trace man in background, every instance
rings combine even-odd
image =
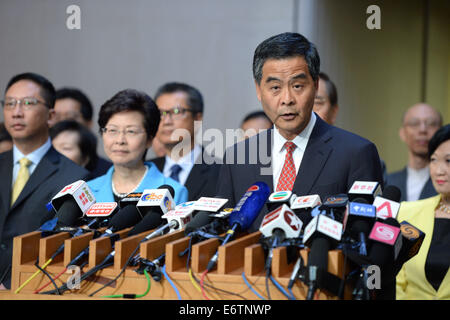
[[[244,140],[252,136],[258,134],[262,130],[266,130],[272,128],[273,124],[271,121],[263,111],[255,111],[246,115],[242,121],[241,128],[244,132]]]
[[[58,122],[65,120],[74,120],[82,124],[90,130],[92,130],[93,122],[92,120],[93,116],[93,107],[91,102],[87,95],[77,88],[62,88],[56,91],[55,110],[55,118],[50,125],[51,126]],[[95,158],[91,159],[92,170],[90,170],[92,179],[105,174],[112,164],[111,162],[95,154]]]
[[[387,183],[398,187],[401,192],[401,201],[413,201],[430,197],[437,194],[432,184],[429,171],[428,146],[429,141],[434,134],[442,125],[442,117],[440,113],[430,105],[423,103],[419,103],[410,107],[404,114],[402,120],[402,125],[399,130],[400,139],[405,143],[408,149],[408,163],[404,169],[389,174],[387,178]]]
[[[0,288],[10,288],[13,238],[19,235],[37,230],[49,215],[46,205],[63,187],[78,180],[88,178],[89,172],[57,152],[52,146],[49,136],[49,122],[53,121],[54,113],[55,90],[51,82],[44,77],[34,73],[23,73],[15,76],[8,82],[2,104],[5,126],[13,141],[13,149],[0,155],[0,176],[3,182],[0,187]]]
[[[179,182],[187,188],[189,193],[189,201],[198,200],[201,196],[210,197],[215,195],[216,186],[219,170],[219,159],[215,159],[205,153],[204,149],[195,142],[195,121],[202,121],[203,117],[204,107],[203,98],[199,90],[187,84],[174,82],[164,84],[158,89],[155,97],[155,101],[161,113],[161,120],[157,134],[157,138],[163,145],[167,151],[166,155],[152,160],[158,168],[166,177],[170,177]]]

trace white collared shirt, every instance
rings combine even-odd
[[[52,145],[49,137],[46,142],[40,147],[29,154],[25,155],[14,145],[13,148],[13,165],[12,186],[13,186],[18,174],[20,167],[19,160],[25,157],[33,163],[28,167],[30,176],[34,171],[41,160],[48,151]]]
[[[406,201],[414,201],[419,200],[422,190],[430,177],[429,166],[418,170],[408,167],[407,168],[407,179],[406,183],[407,191],[406,193],[407,197]]]
[[[196,162],[196,159],[200,156],[202,152],[202,148],[196,144],[189,154],[187,154],[176,162],[167,155],[165,157],[165,164],[163,169],[163,173],[165,177],[170,177],[171,173],[171,169],[174,164],[178,164],[181,168],[181,170],[179,173],[179,180],[180,184],[184,185],[188,177],[191,170]]]
[[[273,179],[274,191],[275,191],[285,160],[286,153],[286,149],[284,145],[287,141],[279,132],[275,124],[274,126],[274,137],[272,151],[272,157]],[[316,117],[313,111],[310,120],[308,124],[303,131],[292,140],[296,147],[293,152],[293,158],[295,166],[296,172],[297,173],[301,163],[310,136],[316,122]]]

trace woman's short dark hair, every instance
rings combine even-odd
[[[428,154],[429,160],[433,154],[438,147],[443,143],[450,139],[450,124],[446,124],[436,131],[432,138],[430,140],[428,146]]]
[[[309,73],[314,81],[318,80],[320,69],[320,58],[317,50],[314,44],[310,42],[307,38],[297,33],[287,32],[273,36],[265,40],[259,44],[255,51],[253,61],[253,73],[254,79],[259,85],[261,81],[263,65],[267,60],[272,59],[280,60],[299,56],[304,58],[308,66]]]
[[[25,73],[19,74],[11,78],[6,87],[5,92],[14,84],[19,81],[24,80],[28,80],[34,82],[41,87],[40,93],[42,97],[46,103],[48,108],[53,109],[55,102],[55,89],[52,83],[48,79],[41,75],[34,73],[29,72]]]
[[[160,120],[160,112],[157,106],[150,96],[143,92],[132,89],[128,89],[120,91],[102,105],[99,114],[98,122],[100,129],[104,128],[111,117],[115,114],[127,111],[136,111],[141,113],[144,118],[144,126],[149,140],[153,139],[157,132]]]
[[[57,123],[49,129],[49,135],[52,140],[58,136],[61,133],[65,131],[70,131],[78,133],[79,137],[78,146],[81,152],[83,160],[89,158],[89,162],[86,164],[85,168],[90,171],[91,171],[96,167],[98,158],[97,151],[97,140],[94,134],[88,129],[85,126],[74,120],[64,120]]]

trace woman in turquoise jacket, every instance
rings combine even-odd
[[[146,189],[155,189],[165,184],[171,185],[175,190],[174,200],[177,205],[188,200],[188,190],[174,179],[164,177],[152,162],[145,162],[146,151],[150,147],[159,125],[160,119],[160,113],[154,101],[146,94],[132,89],[128,89],[119,92],[103,104],[100,110],[98,122],[101,132],[105,153],[113,164],[106,174],[95,179],[87,182],[93,193],[97,202],[117,202],[131,193],[142,192]]]

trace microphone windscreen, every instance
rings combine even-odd
[[[126,228],[131,227],[137,224],[142,218],[140,214],[135,206],[126,206],[113,216],[108,225],[109,228],[113,228],[116,230],[120,230]]]
[[[361,203],[365,204],[367,204],[370,203],[366,200],[368,199],[361,198],[357,198],[351,201],[354,202]]]
[[[397,202],[400,202],[401,194],[401,192],[399,188],[395,186],[391,185],[387,185],[389,186],[386,186],[383,192],[382,197],[389,200]]]
[[[80,217],[81,216],[81,212],[74,198],[70,197],[64,201],[56,214],[57,219],[58,218],[57,222],[57,226],[61,227],[62,226],[74,226],[76,222]]]
[[[167,184],[163,185],[161,185],[161,186],[157,188],[159,189],[167,189],[170,193],[173,199],[174,197],[175,199],[175,191],[173,187]]]
[[[134,228],[129,231],[128,236],[132,236],[141,233],[155,228],[159,226],[163,223],[163,219],[159,213],[157,212],[151,211],[138,223],[134,226]]]
[[[187,235],[201,227],[202,227],[212,222],[214,218],[210,215],[210,212],[204,211],[199,211],[185,227],[185,235]]]
[[[326,271],[328,267],[328,252],[330,249],[330,241],[323,237],[317,237],[312,242],[308,258],[308,265],[312,266],[316,266],[321,268]]]
[[[372,263],[381,267],[381,268],[385,267],[389,265],[393,265],[395,253],[394,251],[394,247],[377,241],[374,241],[371,247],[371,251],[369,256]],[[383,223],[399,228],[400,228],[400,225],[396,219],[392,218],[388,218],[383,221]]]

